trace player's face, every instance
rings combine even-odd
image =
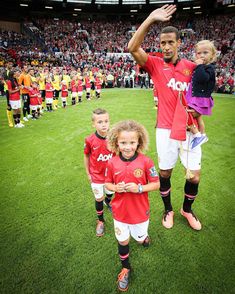
[[[209,46],[205,44],[206,45],[201,45],[197,48],[196,53],[196,59],[202,59],[204,64],[206,64],[211,63],[211,62],[213,58],[212,52]]]
[[[162,33],[160,37],[160,46],[162,50],[164,59],[168,62],[173,62],[173,63],[177,60],[178,56],[178,48],[180,44],[180,40],[176,40],[176,34],[174,33]]]
[[[98,134],[104,137],[106,136],[109,129],[109,123],[110,125],[109,117],[108,113],[104,113],[106,114],[94,115],[93,126],[97,130]]]
[[[135,153],[137,149],[139,141],[138,135],[136,131],[121,131],[118,137],[118,142],[117,142],[119,149],[122,154],[123,157],[127,159],[129,159],[134,156]]]

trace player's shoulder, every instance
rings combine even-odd
[[[138,158],[139,160],[145,163],[149,164],[153,164],[153,160],[149,157],[146,155],[142,153],[139,153]]]
[[[86,140],[87,141],[93,141],[96,137],[97,136],[93,133],[89,135],[85,138]]]
[[[196,66],[197,65],[193,62],[189,60],[183,58],[181,59],[180,60],[180,64],[188,66],[192,68],[195,68]]]

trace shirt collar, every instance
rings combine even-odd
[[[97,131],[96,130],[95,134],[99,139],[106,140],[106,137],[103,137],[99,135]]]
[[[120,152],[120,156],[119,154],[121,160],[125,162],[130,162],[134,160],[138,157],[138,153],[136,151],[135,153],[131,158],[127,159],[123,157],[121,153]]]

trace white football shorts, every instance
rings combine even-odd
[[[30,109],[33,110],[37,110],[38,107],[39,109],[39,105],[30,105]]]
[[[53,98],[46,98],[46,104],[52,104],[53,102]]]
[[[120,242],[126,241],[131,235],[136,241],[141,242],[143,242],[148,235],[148,232],[149,220],[146,221],[138,224],[129,224],[121,222],[118,221],[114,219],[114,228],[116,239]]]
[[[193,138],[192,133],[188,132],[186,134],[186,141],[181,141],[175,140],[170,138],[170,134],[171,130],[167,129],[157,128],[156,131],[156,140],[158,159],[158,165],[161,170],[166,170],[174,168],[176,164],[179,156],[183,166],[187,169],[189,169],[192,171],[201,169],[201,146],[196,147],[192,150],[190,150],[190,144]]]
[[[11,107],[13,110],[20,109],[21,107],[21,101],[19,100],[13,101],[15,100],[9,100],[9,103]]]
[[[95,197],[95,199],[99,199],[103,197],[106,194],[114,194],[114,192],[112,191],[110,191],[105,188],[105,184],[103,184],[91,183],[91,187],[94,195]]]

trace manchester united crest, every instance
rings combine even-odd
[[[143,174],[143,170],[139,168],[134,170],[134,175],[136,178],[140,178]]]
[[[185,69],[184,68],[183,73],[185,76],[190,76],[192,72],[191,71],[190,69]]]
[[[121,230],[117,227],[115,227],[115,234],[117,235],[121,235]]]

